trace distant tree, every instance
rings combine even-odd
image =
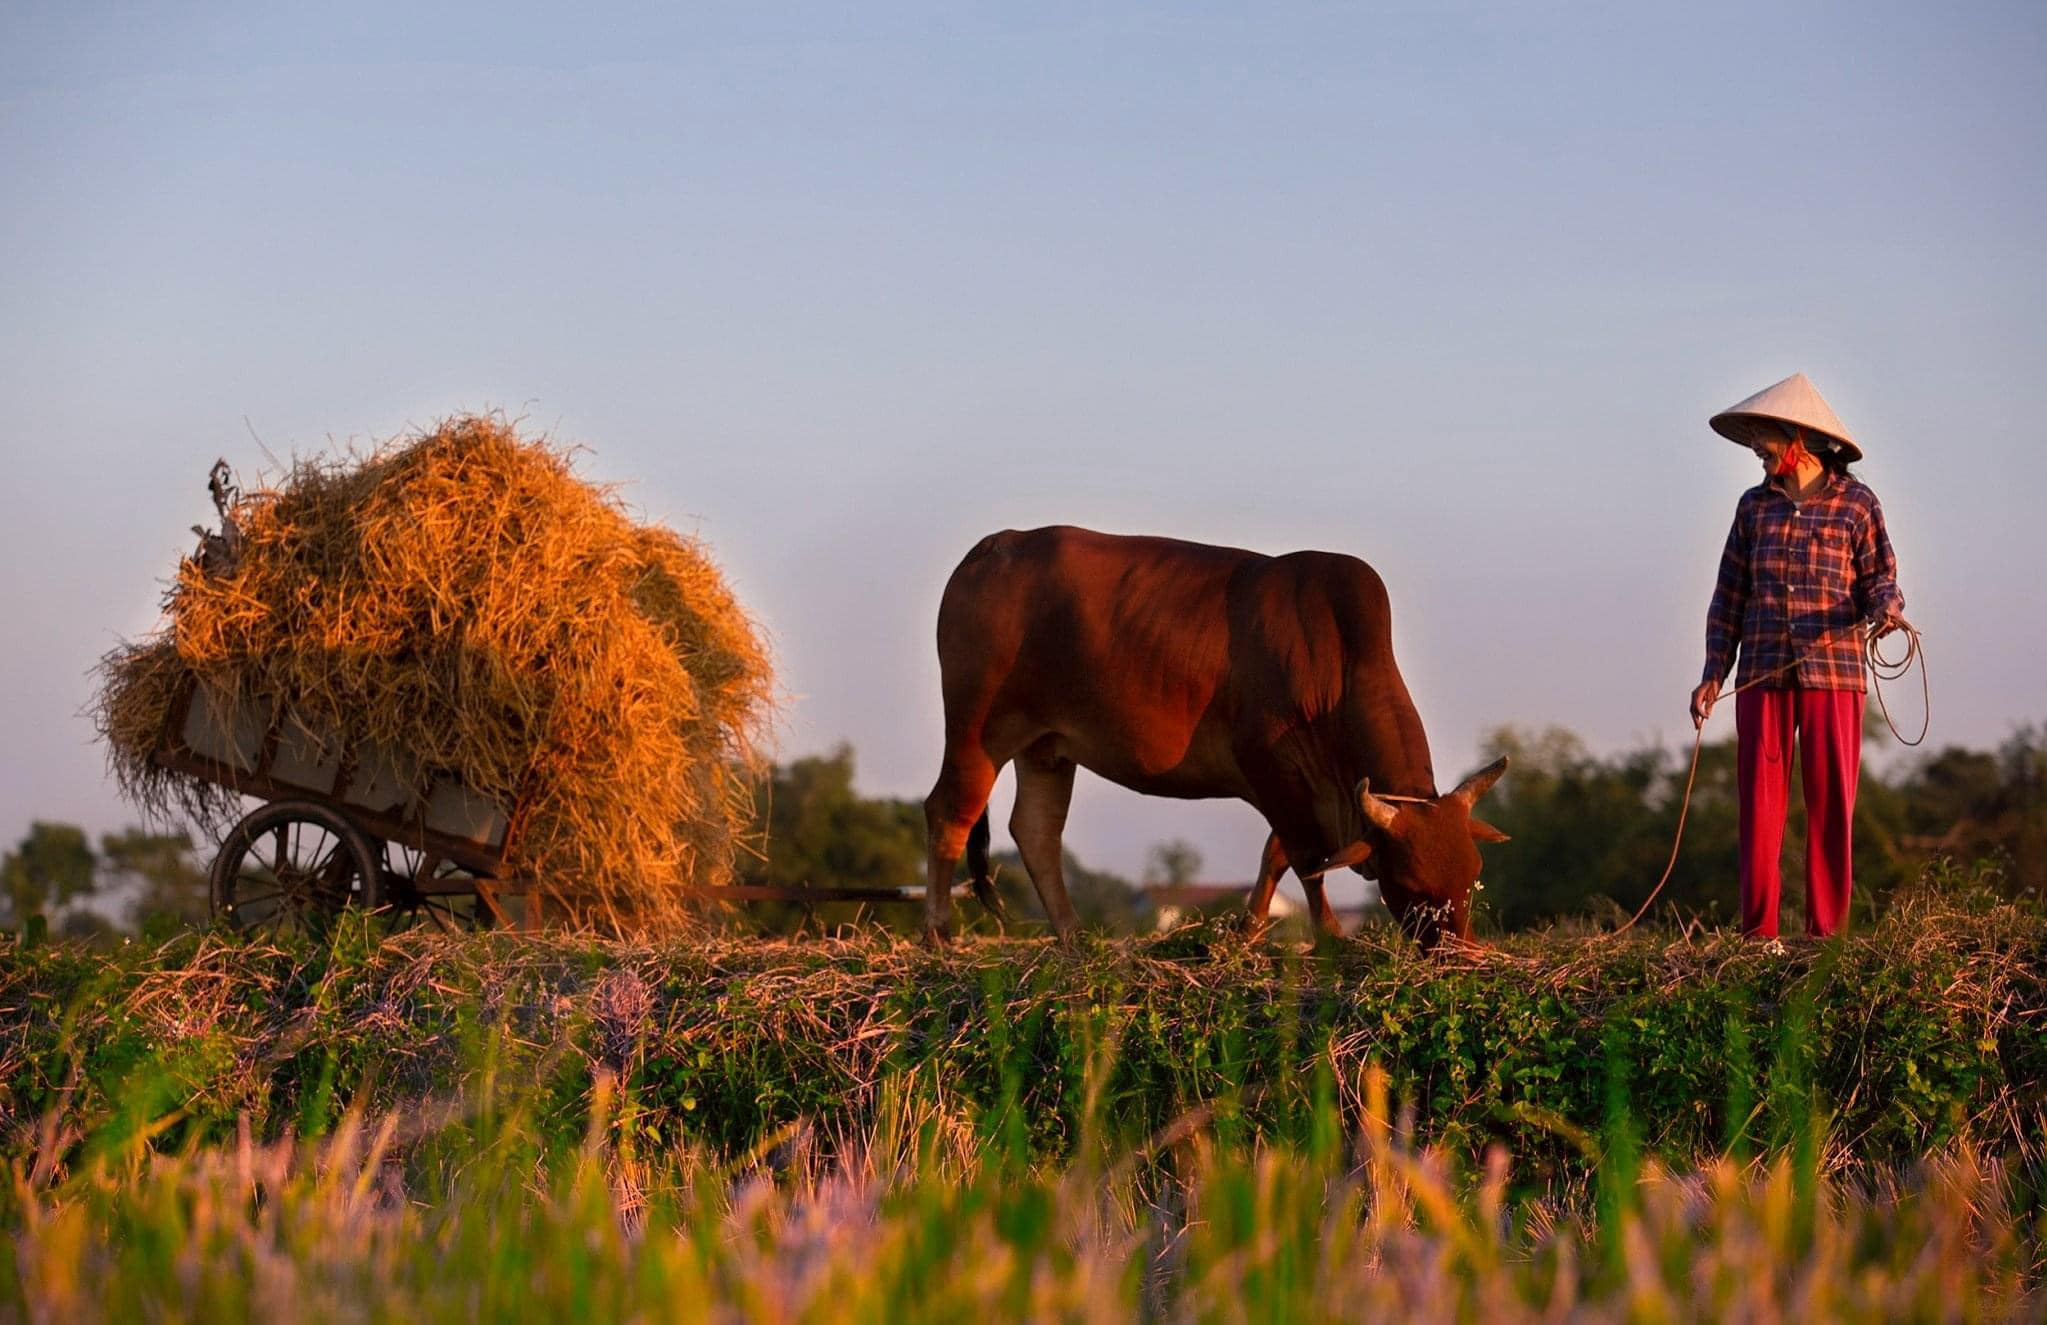
[[[851,747],[842,743],[830,755],[807,757],[776,769],[757,794],[757,810],[765,838],[761,857],[740,869],[743,882],[779,886],[887,888],[921,884],[926,871],[924,813],[917,801],[863,797],[854,790],[855,758]],[[739,920],[747,928],[772,933],[789,932],[810,920],[829,927],[863,915],[863,907],[848,903],[824,903],[807,908],[799,904],[750,903]],[[922,921],[912,907],[893,905],[865,908],[865,915],[884,925],[907,931]]]
[[[167,928],[205,926],[210,918],[209,883],[206,873],[195,858],[192,840],[188,832],[152,833],[137,827],[103,835],[100,844],[102,891],[125,893],[131,926],[144,934]]]
[[[1995,855],[2005,862],[2005,884],[2011,893],[2047,900],[2047,734],[2034,724],[2019,728],[1994,753],[1947,746],[1902,773],[1885,818],[1907,872],[1915,873],[1918,863],[1937,854],[1966,860]]]
[[[1506,726],[1488,738],[1488,754],[1509,754],[1513,767],[1478,811],[1514,837],[1512,843],[1486,849],[1484,904],[1496,924],[1508,929],[1593,912],[1635,911],[1665,869],[1683,805],[1688,759],[1660,747],[1594,757],[1574,734],[1554,727],[1537,733]],[[2027,725],[1992,753],[1950,746],[1889,774],[1865,762],[1859,780],[1855,842],[1855,911],[1866,919],[1938,856],[2000,859],[2004,886],[2013,894],[2047,898],[2047,735]],[[1731,922],[1739,906],[1736,743],[1730,738],[1703,746],[1678,855],[1657,910]],[[1781,863],[1780,927],[1802,925],[1805,824],[1801,794],[1790,796]]]
[[[6,924],[21,925],[37,915],[53,919],[93,893],[97,885],[96,860],[85,831],[75,825],[36,821],[18,845],[0,858],[0,899],[7,906]]]
[[[1659,746],[1604,758],[1592,755],[1575,734],[1553,727],[1536,733],[1504,726],[1487,739],[1485,756],[1508,755],[1512,770],[1477,809],[1479,814],[1512,836],[1510,843],[1485,848],[1483,908],[1501,928],[1514,929],[1558,918],[1619,909],[1631,913],[1645,901],[1666,867],[1682,801],[1687,763]],[[1737,805],[1734,790],[1735,753],[1731,741],[1705,745],[1686,821],[1684,848],[1657,902],[1685,914],[1727,917],[1739,905],[1734,882]],[[1795,844],[1802,829],[1794,822],[1786,835]]]
[[[1088,868],[1070,852],[1062,852],[1063,876],[1069,900],[1086,929],[1095,933],[1126,934],[1148,931],[1151,926],[1152,907],[1144,892],[1119,874]],[[1011,917],[1045,921],[1045,911],[1020,857],[1012,851],[997,854],[997,888]]]
[[[1185,839],[1173,839],[1168,841],[1154,844],[1149,850],[1143,880],[1146,886],[1175,886],[1194,882],[1199,879],[1204,863],[1201,852]]]
[[[807,757],[777,768],[758,793],[758,808],[765,838],[760,858],[741,870],[743,882],[795,887],[923,888],[927,869],[925,815],[919,801],[861,796],[855,788],[855,754],[843,743],[828,755]],[[747,903],[728,922],[749,932],[780,934],[857,922],[862,926],[915,935],[924,923],[920,904]],[[1141,891],[1119,876],[1087,868],[1070,854],[1065,855],[1068,893],[1085,926],[1103,932],[1133,932],[1148,922],[1148,905]],[[1042,908],[1015,853],[992,856],[999,893],[1012,919],[1042,918]],[[998,922],[969,899],[955,912],[963,931],[992,933]]]

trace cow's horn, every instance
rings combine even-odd
[[[1509,766],[1507,756],[1502,756],[1467,778],[1454,789],[1447,798],[1461,801],[1468,810],[1499,780]]]
[[[1357,794],[1361,809],[1367,820],[1383,831],[1390,831],[1398,811],[1395,805],[1372,794],[1369,788],[1369,778],[1360,780],[1357,790]]]

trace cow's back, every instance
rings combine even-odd
[[[947,585],[939,614],[938,635],[949,741],[978,741],[998,763],[1039,740],[1109,779],[1148,793],[1199,797],[1247,794],[1232,747],[1244,724],[1284,723],[1340,704],[1355,660],[1376,650],[1385,635],[1385,593],[1375,573],[1353,558],[1310,552],[1275,558],[1239,549],[1057,526],[989,535],[965,557]]]

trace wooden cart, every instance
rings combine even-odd
[[[443,776],[420,795],[417,763],[405,752],[321,736],[288,714],[273,720],[269,706],[239,701],[204,683],[193,686],[172,716],[171,735],[153,756],[156,764],[263,802],[228,830],[210,872],[212,913],[244,932],[260,935],[318,931],[348,908],[360,908],[391,930],[423,926],[445,929],[539,926],[540,896],[501,877],[509,843],[519,821],[517,806],[502,806]],[[688,890],[705,901],[876,902],[922,903],[924,888],[810,888],[742,884]]]
[[[171,717],[170,736],[153,756],[160,766],[262,801],[226,834],[210,873],[213,914],[249,933],[269,934],[318,928],[350,906],[375,914],[392,930],[422,925],[446,929],[535,924],[538,899],[499,877],[516,815],[448,778],[435,779],[424,796],[415,794],[418,766],[407,754],[366,743],[350,745],[312,730],[288,714],[273,721],[268,707],[235,699],[204,683],[194,686]]]

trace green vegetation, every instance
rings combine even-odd
[[[0,949],[0,1128],[20,1133],[61,1101],[85,1134],[129,1114],[173,1145],[224,1140],[245,1120],[260,1136],[473,1092],[480,1074],[512,1074],[547,1091],[561,1136],[578,1136],[594,1075],[613,1073],[646,1137],[741,1156],[793,1124],[856,1136],[872,1125],[885,1081],[908,1100],[978,1117],[1002,1114],[1032,1160],[1069,1157],[1086,1131],[1111,1144],[1137,1144],[1192,1108],[1209,1107],[1248,1136],[1298,1139],[1319,1063],[1353,1083],[1367,1062],[1384,1063],[1421,1139],[1474,1156],[1491,1140],[1508,1144],[1532,1181],[1581,1179],[1584,1136],[1602,1133],[1613,1081],[1624,1080],[1642,1146],[1680,1164],[1781,1141],[1822,1101],[1842,1162],[1900,1163],[1965,1134],[1988,1144],[2020,1136],[2047,1090],[2047,920],[1981,898],[1967,907],[1923,901],[1844,941],[1772,953],[1726,935],[1529,938],[1430,960],[1384,930],[1312,953],[1245,943],[1224,926],[1192,926],[1152,940],[1102,941],[1070,955],[1040,940],[980,940],[940,954],[893,941],[721,941],[651,948],[569,938],[407,936],[378,945],[351,928],[326,947],[251,948],[206,934],[104,956],[69,945]],[[178,1101],[174,1119],[154,1111],[157,1093]]]
[[[351,928],[323,947],[251,949],[204,934],[105,955],[68,943],[0,948],[0,1127],[14,1171],[0,1219],[11,1236],[0,1299],[38,1319],[234,1318],[423,1319],[565,1315],[594,1319],[1338,1320],[1378,1312],[1433,1319],[1531,1320],[1557,1304],[1606,1318],[1713,1319],[1735,1310],[1808,1319],[1995,1318],[2037,1312],[2047,1231],[2047,918],[1979,893],[1900,904],[1857,937],[1780,956],[1724,936],[1531,937],[1431,961],[1378,934],[1312,951],[1247,943],[1216,925],[1064,953],[1041,941],[978,940],[938,954],[891,941],[727,941],[656,948],[574,938],[404,936],[376,947]]]
[[[187,838],[39,824],[0,861],[0,1135],[10,1174],[0,1192],[0,1316],[45,1320],[222,1319],[1190,1320],[1877,1319],[2036,1319],[2047,1313],[2047,924],[2041,909],[2042,744],[2028,730],[1993,757],[1951,750],[1864,784],[1865,849],[1855,933],[1781,952],[1698,926],[1587,937],[1581,916],[1630,904],[1659,870],[1683,769],[1659,751],[1600,761],[1562,735],[1499,737],[1518,762],[1490,816],[1518,838],[1488,859],[1489,946],[1423,958],[1385,926],[1316,947],[1249,942],[1225,919],[1134,940],[1143,902],[1125,881],[1068,866],[1095,928],[1078,952],[989,929],[942,953],[909,944],[852,909],[741,913],[725,935],[656,947],[572,935],[376,935],[352,920],[322,942],[270,948],[196,930],[205,883]],[[921,814],[913,803],[859,797],[847,751],[780,769],[762,811],[770,835],[757,880],[882,885],[913,881],[922,859]],[[1731,890],[1730,752],[1709,746],[1674,895],[1682,915]],[[1150,865],[1161,880],[1193,873],[1189,849],[1169,843]],[[859,917],[858,937],[760,938]],[[1014,916],[1035,911],[1020,869],[1000,876]],[[1964,867],[1939,854],[1965,842],[1992,854]],[[119,941],[123,919],[153,937]]]
[[[1116,1162],[1021,1168],[981,1137],[946,1135],[929,1112],[895,1111],[836,1159],[822,1160],[803,1133],[734,1164],[637,1139],[629,1100],[598,1090],[577,1146],[546,1147],[523,1111],[353,1118],[315,1143],[253,1140],[173,1154],[110,1152],[63,1179],[23,1189],[0,1296],[22,1318],[72,1322],[154,1320],[976,1321],[1449,1321],[1797,1319],[1803,1322],[2034,1319],[2043,1308],[2039,1238],[2004,1166],[1964,1148],[1879,1185],[1840,1185],[1788,1154],[1748,1166],[1722,1159],[1690,1174],[1644,1165],[1616,1179],[1596,1225],[1553,1203],[1511,1198],[1507,1153],[1495,1150],[1475,1177],[1389,1126],[1384,1080],[1366,1076],[1362,1124],[1343,1145],[1331,1096],[1318,1106],[1322,1141],[1257,1148],[1221,1141],[1197,1120],[1158,1141],[1174,1171],[1156,1184]]]

